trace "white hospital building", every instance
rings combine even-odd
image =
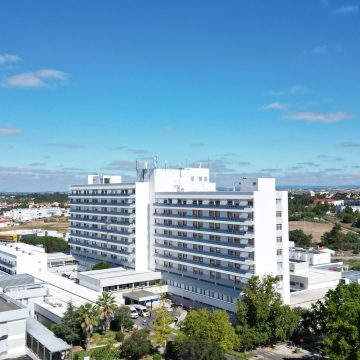
[[[73,185],[70,189],[70,232],[69,241],[72,255],[82,264],[89,266],[103,260],[115,267],[121,267],[141,273],[149,271],[160,272],[170,294],[180,303],[221,308],[232,311],[244,285],[252,275],[280,275],[280,291],[285,302],[289,303],[289,258],[287,192],[275,190],[275,178],[235,179],[237,186],[233,191],[217,191],[215,183],[210,182],[208,168],[150,169],[145,168],[137,171],[138,179],[133,183],[123,183],[120,176],[89,175],[87,185]]]

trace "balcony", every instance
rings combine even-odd
[[[73,218],[71,216],[69,220],[72,222],[85,223],[95,224],[106,225],[122,226],[123,227],[134,228],[135,226],[135,224],[126,222],[120,222],[112,221],[108,222],[105,220],[97,220],[85,219]]]
[[[70,209],[70,214],[88,214],[92,215],[92,214],[101,216],[101,215],[105,216],[109,216],[116,217],[114,216],[125,217],[134,217],[135,215],[135,213],[122,212],[106,211],[95,211],[97,210],[92,211],[86,210],[82,210]]]
[[[240,249],[243,251],[252,252],[254,251],[254,247],[253,245],[237,243],[231,243],[223,241],[214,241],[206,239],[202,239],[186,237],[181,237],[172,235],[158,234],[155,233],[154,236],[155,238],[181,242],[186,242],[190,244],[206,245],[216,247],[222,248],[239,250]]]
[[[114,194],[108,193],[110,194],[69,194],[68,197],[71,198],[134,198],[135,196],[135,194],[134,193],[130,194]]]
[[[96,233],[111,234],[120,235],[128,237],[134,237],[135,235],[135,233],[131,232],[127,232],[112,230],[100,229],[84,227],[74,226],[70,226],[69,229],[72,230],[78,230],[91,232]]]
[[[242,275],[243,277],[250,278],[253,274],[248,270],[239,269],[222,266],[218,266],[207,263],[202,262],[202,263],[186,259],[180,259],[176,257],[172,256],[168,256],[160,254],[154,254],[154,257],[160,259],[173,262],[177,264],[189,265],[189,266],[210,271],[215,270],[215,271],[233,275]]]
[[[81,239],[95,241],[100,242],[113,244],[130,247],[134,246],[136,245],[132,242],[126,242],[119,240],[113,240],[105,238],[99,238],[94,236],[90,236],[75,234],[71,234],[69,235],[70,239],[79,238]]]
[[[111,208],[115,207],[124,208],[135,208],[135,203],[124,203],[120,204],[102,203],[94,203],[76,202],[70,202],[70,205],[73,206],[82,206],[101,207],[106,207]]]
[[[222,259],[226,261],[230,261],[238,263],[242,263],[248,265],[252,265],[254,264],[254,260],[250,258],[231,256],[230,255],[213,252],[197,250],[192,249],[188,248],[183,248],[175,246],[168,246],[160,244],[154,244],[154,247],[160,249],[167,250],[172,252],[181,253],[192,254],[198,256],[209,258],[214,258],[220,260]]]
[[[198,233],[215,234],[229,237],[236,235],[246,237],[246,235],[252,235],[254,234],[251,232],[243,230],[235,231],[234,231],[226,229],[216,229],[201,227],[182,226],[178,225],[177,225],[155,224],[154,226],[158,228],[169,229],[173,229],[177,231],[188,231]],[[253,236],[252,237],[249,238],[253,238]]]
[[[203,209],[212,211],[213,210],[224,210],[228,211],[245,212],[253,212],[253,206],[240,206],[220,205],[216,205],[204,204],[200,205],[192,204],[167,204],[156,202],[155,201],[154,206],[154,207],[159,208],[163,208],[184,209],[189,209],[194,210]]]
[[[155,218],[162,218],[177,219],[184,220],[199,221],[215,223],[233,223],[240,224],[246,226],[252,226],[253,224],[253,219],[249,218],[238,218],[218,217],[218,218],[207,216],[182,215],[178,214],[165,214],[155,213],[153,214]]]
[[[112,249],[107,247],[96,246],[70,240],[69,243],[69,245],[92,249],[96,250],[100,252],[115,253],[118,255],[126,257],[133,257],[134,255],[134,253],[132,252],[128,252],[116,249]]]

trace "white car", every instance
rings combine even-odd
[[[138,318],[139,314],[138,316],[138,312],[135,307],[131,306],[130,308],[131,318],[134,319]]]

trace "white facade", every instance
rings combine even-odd
[[[19,222],[23,222],[37,219],[42,218],[46,218],[54,216],[60,216],[64,214],[65,210],[61,208],[57,207],[43,207],[39,208],[20,208],[11,210],[4,212],[4,216],[8,216],[14,221]]]
[[[26,351],[25,346],[26,318],[29,316],[29,312],[27,308],[9,297],[5,295],[0,295],[0,359],[7,359],[12,356],[19,354],[23,355]]]
[[[326,251],[322,251],[310,249],[306,249],[294,247],[289,249],[289,259],[291,260],[302,261],[308,262],[310,266],[314,266],[323,264],[327,264],[331,263],[331,253]]]
[[[22,243],[0,243],[0,270],[6,273],[11,274],[17,274],[28,273],[30,269],[34,272],[47,272],[47,255],[44,248],[39,247]]]
[[[75,185],[70,187],[70,219],[71,223],[69,241],[72,254],[81,262],[90,266],[102,259],[114,266],[120,266],[138,271],[161,271],[170,293],[185,300],[189,299],[195,304],[218,307],[233,311],[236,300],[240,295],[242,287],[252,275],[278,274],[281,278],[280,289],[285,302],[289,302],[287,192],[275,191],[275,179],[241,179],[239,191],[216,191],[216,184],[209,181],[209,169],[202,168],[190,169],[145,169],[138,171],[138,181],[132,184],[113,182],[113,177],[109,176],[107,181],[90,179],[88,185]]]

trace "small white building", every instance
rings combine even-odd
[[[289,250],[289,260],[292,261],[301,261],[308,262],[310,266],[312,266],[331,263],[331,253],[327,251],[324,251],[312,249],[305,249],[297,247],[291,247]]]
[[[47,255],[44,248],[26,244],[22,243],[0,243],[0,270],[6,273],[11,274],[15,274],[28,273],[31,268],[32,272],[47,272]]]

